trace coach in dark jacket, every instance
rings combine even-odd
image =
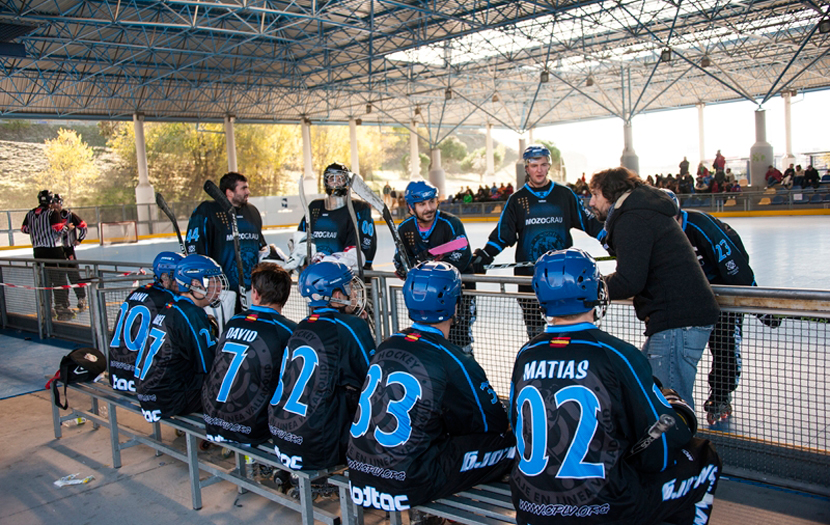
[[[709,284],[698,263],[690,243],[674,218],[676,211],[675,205],[664,192],[648,186],[632,171],[622,167],[597,172],[590,181],[591,199],[590,204],[599,219],[605,221],[606,245],[610,253],[617,256],[617,270],[605,278],[611,300],[632,298],[638,318],[645,322],[647,339],[643,351],[649,359],[655,376],[666,386],[673,388],[691,404],[696,368],[719,314],[719,308]]]

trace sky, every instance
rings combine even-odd
[[[698,109],[689,108],[638,115],[632,120],[634,149],[639,157],[641,175],[677,173],[679,162],[686,156],[694,170],[698,161]],[[623,121],[617,118],[604,119],[550,126],[534,130],[534,140],[550,140],[560,149],[568,173],[567,180],[573,182],[584,173],[588,176],[601,169],[619,166],[623,147]],[[749,156],[750,148],[755,142],[755,112],[758,106],[755,102],[739,102],[708,105],[704,108],[704,136],[705,158],[709,167],[718,148],[727,159]],[[804,161],[798,154],[810,152],[830,151],[830,133],[827,126],[830,121],[830,90],[796,94],[791,100],[792,148],[798,162]],[[765,103],[767,140],[772,146],[775,157],[785,154],[784,102],[782,97],[777,96]],[[518,149],[518,135],[511,131],[493,129],[493,138]]]

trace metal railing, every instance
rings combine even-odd
[[[700,423],[699,435],[715,442],[728,474],[830,496],[830,420],[826,406],[829,388],[825,378],[830,367],[828,332],[830,325],[830,291],[718,286],[714,288],[723,312],[735,312],[743,321],[741,374],[739,385],[732,395],[733,415],[726,421],[708,427],[703,408],[709,389],[707,378],[712,363],[707,351],[698,365],[694,402]],[[49,315],[53,299],[50,291],[0,286],[0,318],[3,326],[41,333],[41,337],[57,337],[90,343],[106,352],[121,302],[137,284],[147,283],[150,275],[122,274],[137,271],[140,266],[99,261],[78,261],[79,270],[92,281],[89,310],[68,321],[58,321]],[[515,356],[528,338],[518,300],[530,297],[515,291],[516,285],[530,282],[528,277],[463,276],[477,283],[478,290],[464,292],[476,296],[477,318],[473,326],[475,359],[482,365],[496,391],[506,400]],[[366,272],[372,281],[369,294],[377,342],[410,324],[398,280],[392,273]],[[644,325],[636,317],[631,302],[613,302],[601,323],[601,329],[640,348],[644,342]],[[0,281],[37,288],[48,281],[47,271],[67,273],[73,269],[48,267],[45,261],[0,258]],[[282,313],[297,322],[305,317],[309,310],[295,288]],[[774,329],[759,321],[759,314],[776,314],[781,325]]]

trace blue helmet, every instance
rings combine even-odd
[[[404,196],[407,206],[412,207],[415,203],[427,201],[438,197],[438,189],[427,181],[413,181],[407,185]]]
[[[326,306],[331,302],[334,292],[338,290],[346,296],[350,296],[352,283],[354,279],[354,274],[350,267],[343,263],[330,261],[322,261],[308,266],[301,274],[298,280],[298,286],[300,293],[312,307]]]
[[[416,322],[437,323],[452,318],[456,312],[456,305],[461,295],[461,279],[459,271],[453,266],[446,262],[440,261],[426,261],[419,264],[409,271],[403,287],[403,292],[405,303],[409,311],[409,318]]]
[[[551,160],[551,154],[548,148],[542,145],[538,144],[532,144],[527,147],[524,152],[522,156],[526,165],[533,159],[544,157],[546,157],[549,163]]]
[[[210,296],[211,306],[218,305],[220,292],[228,289],[228,282],[220,266],[211,258],[201,255],[192,254],[181,259],[176,266],[174,277],[180,291],[188,291],[197,293],[206,297]],[[192,280],[196,280],[198,284],[194,284]]]
[[[575,248],[547,252],[536,261],[532,281],[532,286],[543,311],[546,317],[557,317],[582,313],[589,311],[595,307],[607,305],[607,295],[605,285],[597,268],[595,260],[585,251]]]
[[[163,275],[169,275],[172,277],[176,269],[178,262],[185,258],[177,252],[165,251],[159,253],[155,258],[153,262],[153,270],[156,280],[161,280]]]
[[[671,190],[667,188],[661,188],[662,191],[672,200],[676,207],[676,215],[679,215],[681,210],[680,201],[676,194]]]

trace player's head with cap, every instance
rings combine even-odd
[[[360,278],[356,276],[349,266],[340,262],[328,261],[322,261],[310,265],[301,273],[298,282],[298,288],[301,294],[312,308],[329,307],[337,308],[359,316],[365,308],[365,288]]]
[[[44,207],[49,207],[52,203],[53,195],[50,190],[44,189],[39,192],[37,196],[39,206]]]
[[[438,205],[438,198],[439,192],[437,188],[428,182],[421,180],[417,180],[409,183],[406,188],[404,196],[405,201],[411,213],[415,216],[419,223],[426,225],[430,225],[435,218]]]
[[[446,262],[440,261],[425,261],[417,265],[408,272],[403,288],[404,301],[409,313],[409,318],[416,322],[428,324],[437,324],[453,319],[456,313],[456,307],[462,293],[460,273],[455,267]]]
[[[680,218],[681,214],[681,208],[680,201],[675,192],[670,189],[666,188],[660,188],[666,195],[674,204],[676,209],[675,218]]]
[[[547,177],[552,163],[551,152],[546,146],[539,144],[530,144],[524,151],[522,155],[529,184],[533,187],[539,187],[544,186],[547,182]]]
[[[565,324],[600,306],[596,319],[601,318],[604,314],[604,309],[607,304],[607,290],[593,257],[581,249],[570,248],[564,250],[550,251],[540,257],[535,263],[532,286],[544,315],[552,325],[556,322],[551,318],[563,318],[556,321],[564,321],[555,324]]]
[[[255,266],[251,274],[252,296],[252,301],[254,305],[271,307],[279,311],[281,311],[289,297],[292,284],[290,275],[287,271],[277,264],[272,262],[261,262]]]
[[[185,257],[178,262],[174,273],[174,277],[180,293],[190,298],[199,307],[209,306],[219,306],[221,292],[228,289],[228,282],[220,266],[211,258],[201,255],[192,254]]]
[[[332,163],[325,168],[323,175],[324,186],[326,194],[331,196],[340,197],[345,196],[348,192],[350,180],[349,174],[349,170],[344,164],[338,163]]]
[[[153,262],[153,271],[156,281],[166,288],[177,293],[178,289],[174,276],[177,264],[184,258],[179,252],[163,251],[156,256]]]

